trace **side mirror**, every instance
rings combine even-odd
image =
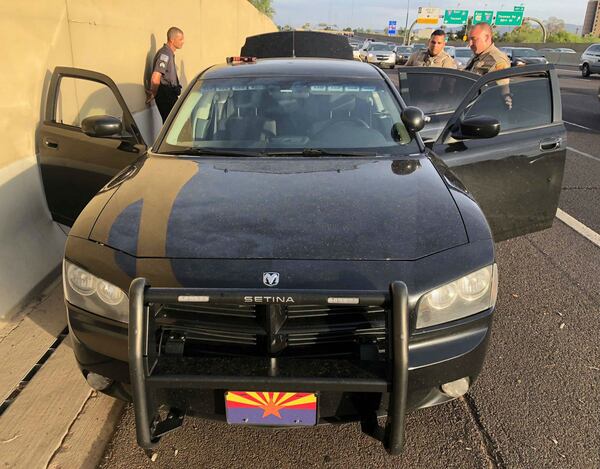
[[[458,132],[453,132],[452,137],[459,139],[471,139],[492,138],[498,135],[500,131],[500,123],[497,119],[487,116],[476,116],[465,119],[458,124]]]
[[[84,119],[81,124],[82,129],[85,134],[91,137],[107,137],[122,134],[122,123],[118,118],[106,115],[102,115],[100,116],[91,116]]]
[[[423,129],[426,121],[426,118],[422,110],[416,107],[409,106],[402,111],[401,118],[402,122],[408,131],[413,134]]]

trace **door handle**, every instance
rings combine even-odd
[[[46,137],[43,141],[44,146],[51,149],[58,149],[59,145],[58,142],[52,140],[47,138]]]
[[[542,140],[539,147],[541,151],[550,151],[558,149],[561,145],[562,141],[562,138],[554,138],[552,139]]]

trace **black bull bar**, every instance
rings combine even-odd
[[[136,278],[130,285],[129,342],[129,363],[138,445],[148,451],[157,444],[162,435],[181,426],[186,409],[172,409],[166,418],[160,418],[157,389],[242,389],[250,391],[304,391],[389,392],[389,409],[384,431],[380,437],[389,453],[398,454],[403,450],[408,378],[408,294],[406,285],[399,281],[391,282],[389,292],[312,290],[242,289],[151,288],[144,278]],[[254,373],[248,376],[243,375],[203,374],[201,369],[180,367],[177,374],[172,372],[176,367],[160,367],[160,361],[165,360],[156,349],[155,338],[155,320],[149,305],[156,304],[197,301],[206,304],[248,304],[248,296],[254,299],[267,294],[279,297],[293,297],[295,304],[327,305],[350,298],[355,302],[358,297],[358,305],[387,307],[387,341],[389,362],[383,375],[366,377],[336,376],[333,366],[330,375],[306,376],[307,372],[299,376],[274,372]]]

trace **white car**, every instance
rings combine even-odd
[[[394,51],[395,46],[390,44],[379,42],[369,42],[360,52],[360,61],[376,64],[383,68],[394,68],[396,64],[396,55]]]
[[[600,44],[593,44],[588,47],[581,56],[581,62],[579,66],[583,77],[587,77],[593,73],[600,73]]]

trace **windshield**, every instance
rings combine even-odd
[[[386,44],[371,43],[368,50],[385,51],[393,51],[393,50],[395,46]]]
[[[379,79],[337,78],[316,78],[308,77],[242,77],[231,79],[219,79],[199,80],[186,97],[158,150],[164,152],[211,150],[245,151],[253,156],[262,152],[286,151],[329,150],[340,149],[362,151],[368,150],[372,153],[403,153],[417,151],[416,143],[412,143],[400,119],[401,108],[384,81]],[[396,138],[391,137],[393,127]]]
[[[469,49],[456,49],[455,51],[456,57],[464,58],[468,58],[472,57],[473,54],[471,50]]]
[[[404,46],[400,47],[397,47],[397,51],[401,53],[408,53],[412,52],[412,47],[408,46]]]
[[[537,51],[533,49],[513,49],[512,53],[513,57],[539,57],[540,53]]]

